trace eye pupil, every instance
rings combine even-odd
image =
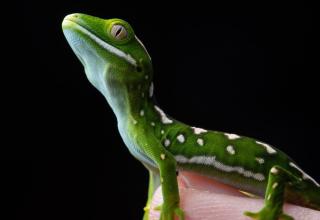
[[[115,39],[120,40],[125,39],[127,37],[127,33],[126,29],[121,25],[117,24],[113,26],[111,30],[111,34]]]
[[[119,27],[115,35],[116,37],[121,33],[122,29],[122,27]]]

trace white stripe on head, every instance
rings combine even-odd
[[[76,28],[91,39],[103,48],[107,50],[109,52],[115,55],[124,59],[131,64],[135,66],[137,66],[137,61],[129,54],[127,54],[115,47],[107,43],[99,38],[83,27],[75,23],[76,24]]]

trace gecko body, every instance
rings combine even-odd
[[[282,211],[284,201],[315,209],[320,210],[320,185],[283,152],[268,144],[252,138],[224,132],[212,131],[187,125],[168,116],[160,107],[155,104],[154,97],[153,71],[151,58],[143,44],[137,37],[129,24],[121,19],[104,19],[82,14],[72,14],[65,17],[62,25],[64,33],[71,47],[83,65],[88,79],[105,97],[117,118],[119,131],[124,142],[133,156],[144,164],[149,171],[150,178],[148,200],[146,205],[144,219],[148,219],[149,206],[155,189],[162,184],[163,203],[161,210],[161,220],[173,220],[175,216],[184,219],[184,212],[179,206],[179,195],[176,175],[176,171],[186,170],[200,174],[234,187],[242,191],[265,197],[264,207],[258,213],[244,212],[248,216],[259,220],[293,219]]]

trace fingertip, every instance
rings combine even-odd
[[[207,191],[203,191],[181,187],[179,191],[180,191],[180,205],[183,210],[185,214],[186,220],[212,219],[219,220],[232,219],[234,220],[247,219],[242,215],[243,211],[239,207],[237,211],[230,202],[233,198],[224,198],[229,195],[215,194],[211,193]],[[149,215],[151,220],[158,220],[160,217],[160,212],[154,209],[158,206],[162,204],[162,198],[161,187],[156,190],[156,191],[152,202],[150,206],[150,211]],[[232,202],[236,203],[235,201]]]
[[[241,197],[245,196],[239,190],[216,181],[214,179],[199,175],[189,172],[180,172],[178,178],[179,186],[184,186],[182,187],[194,189],[201,191],[207,191],[209,192],[222,194],[229,195],[233,195]]]

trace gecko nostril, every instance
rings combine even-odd
[[[64,20],[75,21],[79,19],[80,18],[80,14],[76,13],[72,14],[70,14],[65,17]]]
[[[76,18],[80,18],[80,14],[78,13],[74,13],[73,15],[72,13],[72,17],[78,19]]]

